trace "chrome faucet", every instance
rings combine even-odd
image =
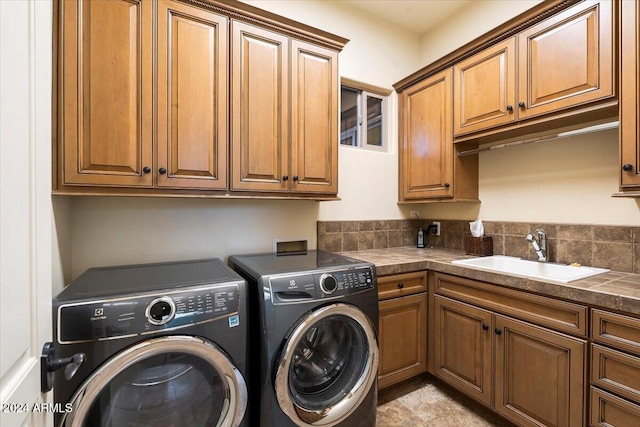
[[[530,232],[525,237],[525,241],[531,243],[532,246],[538,257],[538,262],[546,262],[547,260],[546,254],[547,250],[546,237],[545,233],[539,229],[537,230],[538,240],[537,242],[535,238]]]

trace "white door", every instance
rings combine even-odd
[[[48,0],[0,0],[0,280],[0,400],[2,407],[0,414],[0,426],[48,426],[52,424],[51,409],[43,405],[48,396],[40,393],[40,368],[39,357],[43,343],[51,339],[52,248],[51,201],[51,86],[52,3]]]

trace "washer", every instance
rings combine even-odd
[[[89,269],[60,293],[53,301],[54,340],[52,347],[56,357],[66,368],[53,372],[54,400],[62,410],[55,418],[55,426],[169,426],[190,427],[248,425],[246,373],[246,282],[219,259],[202,260]]]
[[[377,344],[378,300],[375,270],[373,264],[323,251],[310,251],[305,253],[285,255],[265,254],[231,256],[228,263],[247,280],[251,315],[249,347],[250,354],[257,355],[251,361],[250,408],[252,420],[259,419],[259,425],[265,427],[304,426],[375,426],[377,398],[377,373],[379,353]]]

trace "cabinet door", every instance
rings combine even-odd
[[[231,185],[233,190],[287,191],[289,178],[288,125],[289,41],[287,37],[277,33],[236,21],[232,21],[232,154],[232,180]]]
[[[59,105],[61,149],[62,184],[150,187],[153,183],[151,171],[152,165],[152,2],[140,0],[92,1],[67,0],[60,3],[60,34],[63,50],[59,66]]]
[[[611,1],[585,1],[526,30],[518,35],[518,94],[520,118],[525,118],[602,99],[613,95],[613,18]]]
[[[291,124],[292,128],[291,157],[292,190],[302,192],[338,194],[338,169],[337,160],[339,134],[338,133],[338,52],[299,41],[293,39],[292,46],[291,102]]]
[[[513,122],[517,119],[514,112],[515,98],[515,36],[487,49],[459,63],[454,66],[454,134],[458,135]]]
[[[400,163],[400,192],[403,200],[453,197],[453,151],[452,128],[452,70],[448,69],[407,88],[402,94],[401,146]]]
[[[157,186],[162,187],[175,187],[225,189],[227,185],[227,87],[228,83],[227,74],[227,18],[173,1],[161,0],[158,4],[158,130],[157,163],[158,171]]]
[[[427,333],[427,297],[426,293],[409,296],[379,302],[379,337],[380,355],[378,373],[378,387],[380,388],[390,385],[426,371],[427,367],[426,355],[427,351],[426,337]]]
[[[620,117],[621,159],[621,188],[626,189],[634,188],[640,191],[640,109],[639,105],[640,101],[640,4],[636,1],[621,1],[621,44],[620,48],[621,64]]]
[[[496,341],[495,362],[495,410],[507,418],[522,426],[583,426],[585,406],[585,362],[586,342],[581,340],[499,315],[495,315],[495,337]]]
[[[435,295],[435,375],[488,406],[491,406],[492,374],[492,312]]]

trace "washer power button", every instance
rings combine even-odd
[[[320,279],[320,287],[322,291],[326,294],[332,294],[337,288],[337,282],[335,278],[331,275],[329,274],[323,274]]]
[[[150,324],[157,325],[163,325],[171,321],[175,315],[175,305],[172,299],[168,297],[161,297],[153,300],[148,304],[145,313]]]

